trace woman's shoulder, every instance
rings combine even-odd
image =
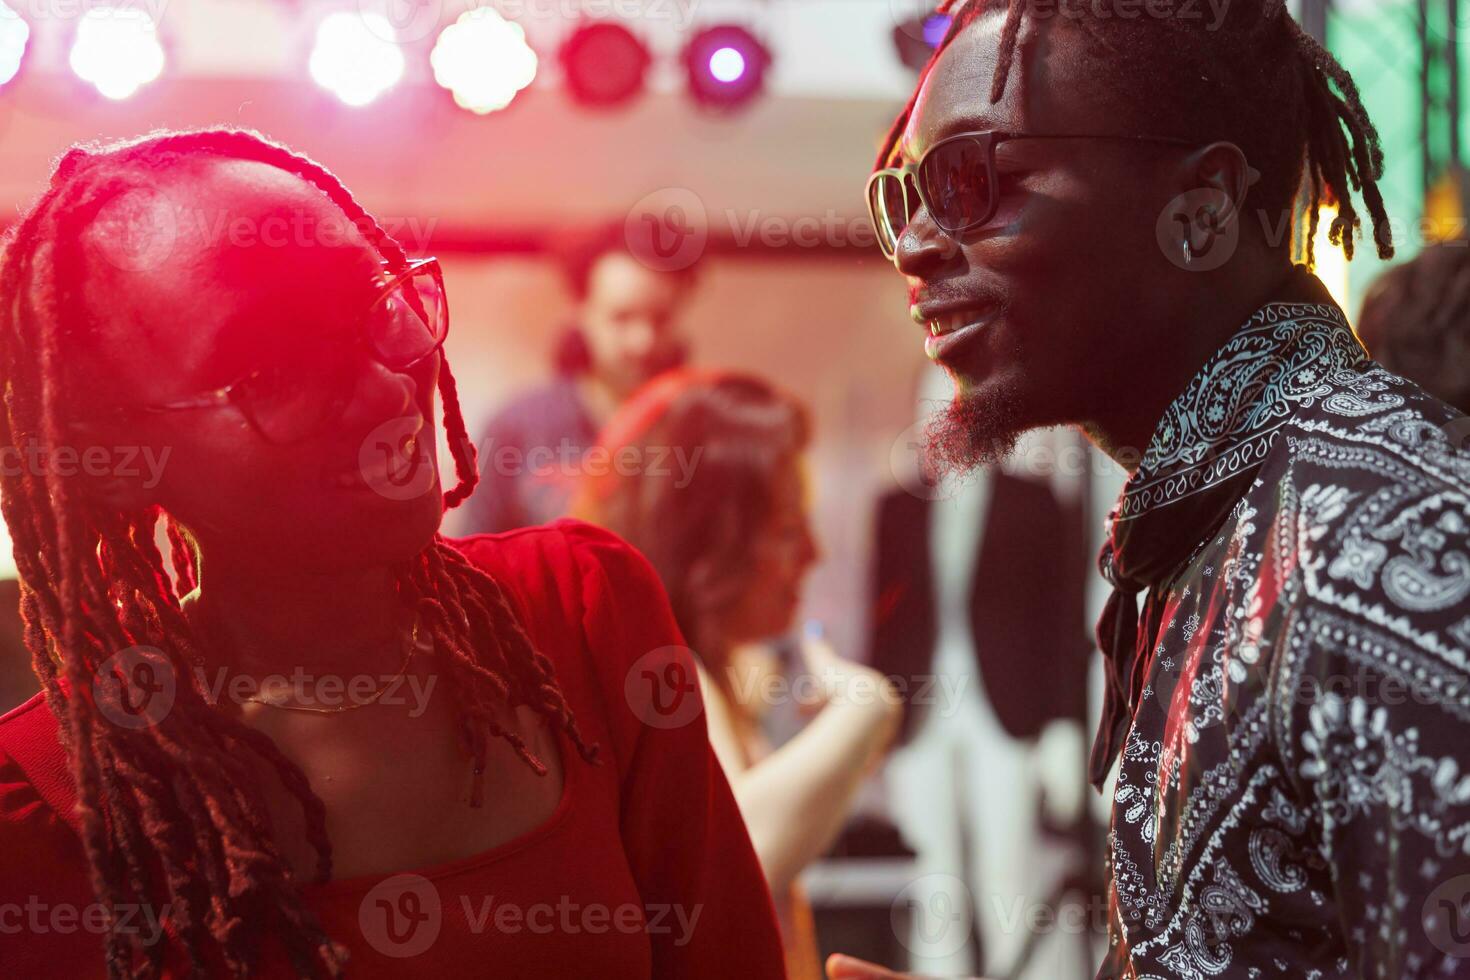
[[[490,576],[507,596],[533,638],[557,661],[557,650],[581,648],[600,666],[646,653],[645,636],[660,636],[664,643],[681,643],[664,588],[652,566],[640,552],[613,532],[579,520],[561,519],[546,525],[493,534],[485,534],[449,541],[468,561]]]
[[[59,725],[44,695],[39,693],[0,717],[0,850],[9,855],[28,854],[33,860],[50,854],[55,858],[80,856],[79,825],[76,814],[76,794],[68,759],[59,737]],[[12,862],[11,871],[20,867]]]
[[[0,960],[6,976],[50,976],[101,977],[104,973],[101,939],[105,914],[93,891],[66,754],[58,738],[58,724],[43,694],[38,694],[0,717],[0,856]]]
[[[0,825],[10,825],[39,806],[48,806],[48,797],[67,796],[67,802],[75,798],[71,788],[66,756],[60,741],[58,723],[43,693],[38,694],[0,716]]]
[[[65,755],[58,736],[58,722],[51,710],[44,692],[39,692],[19,705],[0,715],[0,779],[31,766],[23,765],[23,761],[36,760],[45,765],[49,762],[61,767],[65,766]]]
[[[522,600],[539,607],[549,598],[584,600],[606,582],[618,588],[644,588],[657,579],[650,565],[636,549],[614,533],[581,520],[566,518],[544,525],[450,540],[450,545],[506,589],[519,594]]]
[[[632,550],[632,546],[613,532],[585,521],[574,518],[562,518],[548,523],[499,532],[475,534],[450,540],[451,544],[466,554],[480,555],[491,551],[502,554],[516,555],[546,550],[547,546],[562,542],[572,547],[612,547]]]
[[[616,534],[582,521],[565,519],[540,527],[464,539],[453,543],[471,561],[495,579],[520,607],[521,617],[537,646],[556,663],[561,681],[598,703],[618,744],[631,744],[646,725],[662,728],[685,724],[700,712],[694,658],[686,647],[658,574],[643,555]]]

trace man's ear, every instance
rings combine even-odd
[[[1212,203],[1205,206],[1211,213],[1211,223],[1215,230],[1224,229],[1230,222],[1240,220],[1250,185],[1260,178],[1259,172],[1250,167],[1243,152],[1237,145],[1219,140],[1190,152],[1183,160],[1185,190],[1201,190],[1209,192]]]

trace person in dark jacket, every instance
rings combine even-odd
[[[1058,932],[1036,942],[997,913],[1059,895],[1084,866],[1087,824],[1085,727],[1091,642],[1083,619],[1088,559],[1080,501],[1061,499],[1043,462],[1059,456],[1043,438],[1024,441],[1005,466],[983,468],[959,485],[906,479],[877,502],[867,663],[890,678],[906,702],[901,747],[884,770],[892,816],[918,857],[917,901],[936,909],[945,901],[964,918],[957,929],[935,930],[922,920],[900,938],[911,953],[908,967],[929,976],[992,975],[1034,980],[1080,977],[1089,970],[1091,954],[1079,937]],[[942,403],[948,383],[942,370],[930,368],[923,381],[923,413]]]
[[[468,504],[467,532],[496,532],[545,523],[565,515],[576,478],[598,461],[585,458],[600,428],[635,390],[653,377],[686,361],[686,347],[679,320],[692,291],[696,267],[674,269],[648,258],[655,254],[642,246],[635,234],[620,223],[569,238],[559,250],[564,272],[577,304],[574,323],[559,339],[554,356],[554,378],[517,396],[490,420],[477,443],[482,484]]]

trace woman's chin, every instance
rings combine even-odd
[[[410,500],[390,501],[349,513],[339,513],[337,520],[331,522],[329,533],[309,535],[293,547],[303,562],[311,566],[332,566],[390,564],[408,560],[421,553],[434,541],[443,521],[442,495],[436,484],[431,493]]]

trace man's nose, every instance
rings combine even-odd
[[[927,207],[920,206],[898,237],[895,249],[895,264],[904,275],[919,278],[927,278],[958,258],[960,250],[957,242],[940,228],[930,217]]]

